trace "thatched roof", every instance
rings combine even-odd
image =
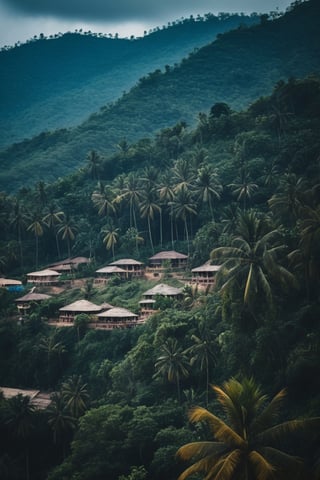
[[[118,274],[125,273],[126,275],[127,271],[119,267],[115,266],[108,265],[108,266],[103,267],[97,270],[96,269],[96,273],[120,273]]]
[[[221,267],[221,265],[212,265],[208,263],[206,263],[201,266],[197,267],[193,269],[192,268],[192,272],[217,272]]]
[[[143,265],[143,263],[134,259],[130,259],[126,258],[124,259],[120,259],[116,261],[110,263],[109,265]]]
[[[5,286],[13,286],[22,285],[22,282],[17,280],[2,278],[0,278],[0,287]]]
[[[3,394],[5,399],[9,399],[14,397],[20,394],[24,396],[28,396],[30,399],[30,403],[35,407],[41,409],[45,409],[51,402],[50,394],[45,393],[38,390],[31,390],[12,388],[4,387],[0,387],[0,390]]]
[[[60,308],[59,311],[64,312],[75,312],[83,313],[100,312],[102,309],[102,307],[95,304],[87,300],[83,299],[74,302],[66,306]]]
[[[114,317],[121,318],[126,318],[130,317],[134,318],[139,316],[130,311],[124,308],[119,307],[115,307],[103,312],[102,312],[97,315],[97,317],[102,318],[116,318]]]
[[[71,272],[72,270],[72,265],[70,264],[58,264],[54,266],[55,270],[55,271],[60,272]]]
[[[169,251],[164,251],[160,252],[149,258],[149,260],[167,260],[182,259],[186,259],[189,257],[186,255],[173,250]]]
[[[159,284],[157,285],[151,289],[143,293],[145,294],[142,295],[149,296],[161,295],[166,296],[174,296],[179,295],[181,294],[183,289],[174,287],[164,284]]]
[[[22,297],[15,299],[16,302],[22,302],[41,301],[46,300],[50,298],[52,298],[52,296],[50,295],[30,292],[28,293]]]
[[[139,301],[139,304],[155,304],[156,302],[156,300],[152,299],[141,299],[143,300]]]
[[[112,305],[106,302],[105,302],[100,305],[103,310],[107,310],[115,307],[112,306]]]
[[[45,277],[54,276],[58,276],[61,274],[53,270],[49,269],[45,269],[45,270],[34,272],[28,273],[27,276],[32,276]]]
[[[76,257],[72,258],[69,258],[53,263],[49,265],[49,268],[59,266],[68,265],[72,265],[87,264],[91,262],[90,258],[84,257]]]

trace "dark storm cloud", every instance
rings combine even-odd
[[[76,0],[3,0],[4,3],[17,11],[24,12],[31,15],[51,15],[63,18],[70,18],[87,19],[105,21],[116,21],[149,20],[169,17],[174,18],[188,13],[222,11],[261,11],[265,12],[273,8],[277,5],[281,8],[283,4],[287,4],[287,0],[184,0]]]

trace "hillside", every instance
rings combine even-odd
[[[16,196],[0,194],[0,267],[3,277],[22,280],[27,293],[36,286],[36,292],[53,296],[39,303],[31,302],[30,309],[20,321],[16,303],[22,293],[0,288],[0,386],[52,393],[50,407],[40,415],[29,408],[29,399],[0,397],[1,478],[49,480],[73,479],[90,480],[177,480],[186,463],[176,462],[176,451],[188,442],[212,441],[212,429],[190,424],[186,413],[197,405],[214,413],[219,430],[228,438],[224,422],[226,410],[219,407],[212,385],[225,386],[231,377],[249,386],[248,396],[237,383],[233,398],[240,398],[241,426],[246,419],[244,450],[259,445],[255,427],[270,418],[271,426],[261,436],[276,432],[275,448],[259,448],[264,458],[277,459],[271,471],[273,479],[310,480],[319,479],[320,333],[319,155],[320,147],[320,76],[276,83],[271,96],[262,97],[241,112],[232,112],[218,103],[189,130],[180,124],[103,159],[92,155],[90,164],[57,182],[21,189]],[[166,262],[163,270],[147,271],[147,276],[129,279],[115,275],[105,283],[94,282],[100,268],[121,259],[133,259],[147,266],[155,252],[172,249],[190,255],[187,267],[183,272]],[[105,309],[107,304],[150,316],[137,326],[126,320],[95,325],[97,319],[86,310],[60,325],[61,308],[84,298]],[[26,274],[69,261],[71,257],[90,256],[91,262],[69,272],[63,268],[59,286],[26,284]],[[159,282],[183,289],[179,298],[155,296],[154,310],[144,311],[141,302]],[[210,258],[216,277],[194,277],[194,268],[207,271]],[[29,435],[17,437],[17,419],[27,421]],[[272,406],[255,416],[257,403]],[[254,471],[250,479],[271,478]],[[233,465],[227,446],[221,451]],[[246,478],[237,472],[230,479]],[[26,444],[29,462],[26,474]],[[282,442],[278,432],[286,434]],[[285,422],[297,418],[299,422]]]
[[[0,96],[1,111],[0,118],[0,147],[34,136],[42,131],[77,125],[102,106],[116,99],[125,91],[131,88],[140,77],[157,68],[163,68],[165,64],[173,65],[195,49],[203,46],[215,39],[216,35],[242,25],[248,25],[259,22],[257,16],[236,15],[226,15],[201,17],[197,20],[192,18],[175,22],[171,25],[154,31],[142,38],[132,39],[109,38],[100,34],[95,35],[91,34],[69,33],[51,38],[40,38],[14,48],[0,52],[1,91]]]
[[[297,6],[279,19],[264,22],[260,25],[249,28],[241,28],[221,36],[214,42],[191,55],[175,68],[167,68],[164,74],[158,70],[141,79],[138,85],[124,95],[116,102],[107,106],[76,128],[44,133],[33,139],[13,146],[0,154],[2,169],[0,180],[1,189],[13,191],[24,185],[33,183],[41,179],[52,180],[82,166],[88,152],[94,149],[102,153],[112,152],[124,137],[130,142],[153,133],[181,121],[185,121],[192,126],[200,112],[207,111],[215,102],[227,102],[234,110],[247,106],[253,99],[270,92],[274,84],[280,80],[292,77],[301,77],[311,72],[318,72],[320,64],[320,33],[318,26],[320,7],[318,1],[312,0]]]

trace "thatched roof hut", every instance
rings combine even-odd
[[[81,299],[74,302],[70,304],[60,308],[59,311],[64,312],[89,313],[92,313],[101,311],[101,306],[99,306],[85,299]]]
[[[15,302],[19,303],[32,302],[32,301],[39,302],[53,297],[50,295],[38,293],[30,292],[28,293],[22,297],[15,299]]]
[[[59,315],[59,321],[66,322],[73,322],[76,316],[80,314],[84,313],[88,315],[94,315],[101,311],[102,307],[91,302],[85,299],[81,299],[63,307],[59,309],[60,314]]]
[[[54,270],[48,269],[44,269],[44,270],[33,272],[27,274],[27,282],[35,284],[48,285],[59,283],[60,273]]]
[[[125,258],[110,263],[109,265],[113,266],[117,266],[123,268],[127,273],[129,278],[130,277],[134,277],[141,276],[143,273],[143,263],[134,259],[126,258]]]
[[[160,252],[149,258],[149,267],[154,269],[158,268],[163,268],[168,261],[172,268],[185,268],[188,260],[188,256],[184,254],[171,250],[169,251],[164,251]]]
[[[183,289],[181,288],[173,287],[166,284],[159,284],[154,287],[146,291],[143,295],[145,298],[149,298],[153,299],[158,295],[169,297],[178,297],[182,295],[182,293]]]
[[[59,272],[70,272],[73,270],[77,269],[80,265],[84,264],[88,264],[91,262],[90,258],[84,257],[75,257],[71,258],[68,258],[54,263],[49,265],[49,268],[51,268]]]
[[[52,296],[47,294],[35,293],[32,291],[19,298],[15,299],[15,301],[17,305],[18,310],[23,314],[25,314],[30,308],[32,303],[38,303],[48,299],[52,298]]]
[[[124,308],[116,307],[112,308],[97,314],[98,322],[96,325],[97,328],[105,328],[110,329],[123,328],[127,328],[137,325],[138,315]]]
[[[97,278],[95,279],[95,283],[105,283],[110,279],[115,277],[119,277],[123,280],[127,278],[127,271],[117,266],[109,265],[106,266],[101,268],[97,270],[96,269]]]
[[[216,273],[220,270],[221,266],[222,265],[212,265],[211,266],[210,261],[202,265],[193,269],[192,270],[192,282],[194,283],[207,284],[214,284],[215,282]]]

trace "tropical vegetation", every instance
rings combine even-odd
[[[4,479],[63,480],[152,480],[186,478],[191,474],[210,479],[243,479],[295,478],[313,480],[319,479],[319,431],[320,375],[319,351],[320,276],[319,223],[320,80],[318,74],[276,81],[269,96],[260,96],[242,111],[218,97],[207,109],[202,109],[193,126],[180,119],[134,141],[117,134],[113,152],[102,151],[95,143],[95,128],[84,156],[79,149],[78,159],[83,165],[66,176],[27,183],[0,195],[0,276],[21,281],[20,289],[0,288],[0,417],[0,477]],[[61,328],[55,324],[61,307],[84,298],[98,305],[105,303],[138,312],[142,294],[161,281],[182,289],[178,299],[156,297],[156,311],[135,328],[104,330],[90,328],[90,314],[77,315],[73,324]],[[147,265],[150,257],[163,250],[175,250],[189,256],[186,271],[178,272],[167,263],[162,274],[123,280],[116,277],[101,286],[94,282],[96,269],[119,259],[133,258]],[[28,313],[20,317],[15,301],[30,290],[26,275],[70,258],[84,256],[91,261],[62,276],[58,287],[36,287],[36,292],[51,294],[51,298],[31,305]],[[203,287],[192,282],[192,268],[213,263],[218,269],[214,284]],[[44,392],[50,398],[48,407],[39,410],[32,395],[5,396],[5,387]],[[305,13],[309,2],[297,2],[288,17],[295,18],[295,9]],[[257,31],[270,27],[271,19],[262,19]],[[153,91],[155,76],[141,82]],[[16,148],[34,148],[37,139]],[[67,155],[60,154],[60,163],[67,162]],[[192,462],[187,470],[181,459]],[[44,156],[41,167],[49,170]]]

